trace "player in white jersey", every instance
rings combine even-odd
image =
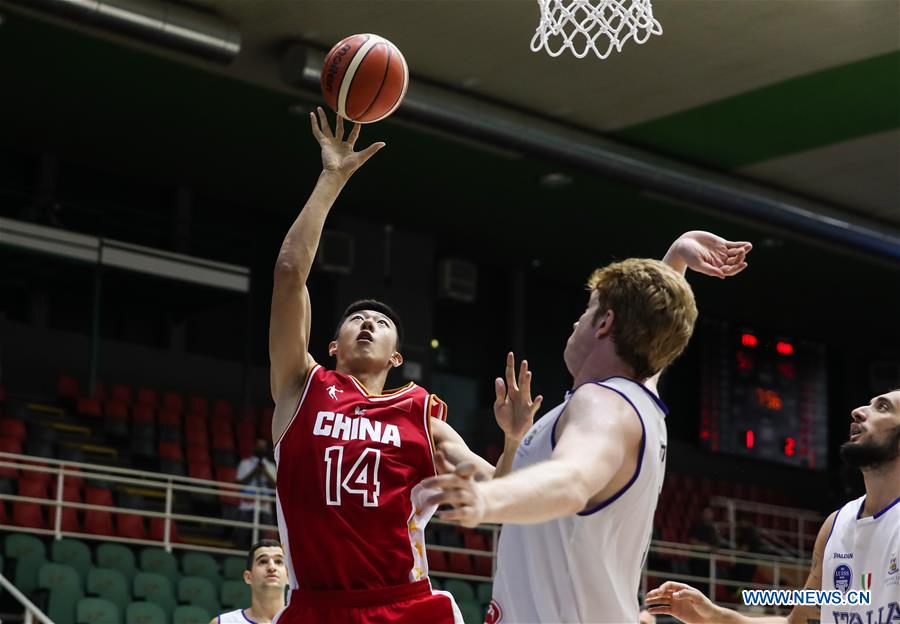
[[[422,485],[441,489],[427,501],[455,506],[440,516],[472,527],[482,522],[505,523],[499,542],[497,572],[487,622],[637,622],[640,573],[650,540],[654,511],[664,475],[666,446],[665,407],[655,390],[657,374],[680,354],[691,336],[697,314],[692,291],[683,276],[687,267],[722,278],[745,269],[749,243],[732,243],[706,232],[689,232],[674,242],[664,262],[644,259],[625,260],[596,271],[589,280],[590,301],[567,343],[563,358],[575,382],[562,403],[531,426],[530,376],[523,374],[520,388],[514,382],[511,357],[507,363],[507,388],[498,380],[496,409],[509,399],[520,408],[507,422],[496,416],[507,437],[503,458],[493,480],[481,482],[469,478],[474,467],[458,464],[454,473],[429,479]],[[512,474],[501,475],[512,457]]]
[[[868,405],[857,408],[851,414],[850,436],[840,449],[845,464],[862,469],[865,485],[865,495],[846,504],[829,516],[820,528],[814,548],[811,566],[805,589],[830,591],[867,590],[871,592],[871,604],[851,606],[795,606],[788,616],[751,617],[717,606],[696,589],[684,584],[670,581],[648,593],[646,602],[651,613],[672,615],[689,624],[806,624],[813,622],[832,624],[900,624],[900,477],[900,389],[873,398]]]
[[[278,613],[285,608],[285,588],[288,584],[288,575],[282,546],[276,540],[261,540],[253,545],[248,552],[247,567],[243,574],[243,579],[251,588],[251,605],[247,608],[224,613],[211,620],[210,624],[270,624]]]

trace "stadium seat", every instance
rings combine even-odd
[[[87,593],[109,601],[117,606],[120,613],[124,613],[130,598],[130,585],[124,574],[115,569],[98,567],[90,570],[87,575],[86,586]]]
[[[28,436],[24,422],[20,420],[6,417],[0,419],[0,436],[7,438],[16,439],[23,443]]]
[[[0,452],[16,454],[22,454],[22,444],[19,439],[0,437]],[[18,479],[18,470],[14,468],[9,468],[5,467],[0,469],[0,478],[5,478]]]
[[[112,515],[110,511],[89,509],[84,511],[84,524],[85,532],[95,535],[100,535],[115,536],[113,524]],[[85,487],[85,503],[93,505],[112,507],[114,506],[110,490],[105,488],[91,487]]]
[[[48,563],[41,564],[38,574],[38,588],[49,590],[49,595],[46,614],[55,624],[74,624],[76,607],[77,603],[83,596],[81,580],[77,571],[72,567],[56,563]]]
[[[158,414],[158,422],[161,427],[167,427],[175,429],[180,429],[182,420],[180,412],[167,408],[163,408]]]
[[[208,624],[213,616],[209,613],[217,614],[219,612],[210,612],[199,606],[182,605],[177,607],[174,612],[173,619],[173,624]]]
[[[138,572],[133,582],[133,596],[136,598],[142,598],[159,606],[165,612],[165,619],[162,621],[169,621],[176,604],[170,580],[165,575],[148,572]]]
[[[235,484],[236,480],[235,477],[236,473],[236,469],[232,467],[228,467],[220,465],[215,465],[215,474],[216,480],[225,483]],[[240,501],[236,497],[224,495],[220,495],[219,499],[221,503],[229,505],[238,505]]]
[[[163,397],[163,408],[174,411],[179,413],[184,411],[184,400],[180,394],[173,392],[166,392]]]
[[[440,580],[432,576],[429,576],[429,579],[432,589],[440,591],[441,589],[442,591],[442,584]]]
[[[272,423],[274,412],[274,408],[268,407],[263,409],[260,415],[258,434],[259,437],[265,439],[270,439],[272,436]]]
[[[489,551],[487,536],[484,533],[472,530],[468,530],[463,533],[463,544],[465,548],[469,549],[485,551]]]
[[[77,602],[76,611],[76,624],[121,624],[121,612],[119,607],[111,601],[99,598],[82,598]]]
[[[117,570],[124,576],[129,588],[136,573],[136,567],[134,553],[127,547],[119,544],[107,543],[103,543],[98,546],[96,550],[96,556],[97,566],[101,568],[111,568]]]
[[[105,417],[127,420],[129,412],[127,403],[120,400],[110,400],[105,403],[104,408],[104,413]]]
[[[213,420],[222,419],[233,420],[233,406],[229,401],[218,400],[213,403]]]
[[[43,506],[38,503],[14,501],[12,507],[12,520],[15,525],[32,528],[47,528],[44,513]],[[30,481],[19,481],[19,495],[34,498],[47,498],[47,488],[43,483]]]
[[[458,605],[465,624],[482,624],[484,621],[484,613],[482,610],[480,605],[472,601],[468,601],[458,600]]]
[[[474,591],[471,584],[466,581],[458,579],[448,579],[444,584],[445,590],[451,593],[460,604],[464,601],[475,603],[476,600]]]
[[[219,571],[218,561],[210,555],[205,553],[189,552],[182,557],[182,573],[186,576],[191,576],[204,578],[211,582],[216,590],[222,581]]]
[[[252,597],[250,586],[246,584],[243,580],[227,580],[222,583],[220,591],[220,601],[223,608],[232,610],[246,608],[251,604]]]
[[[236,450],[234,439],[234,437],[230,431],[214,431],[212,441],[212,446],[213,450],[221,450],[233,452]]]
[[[121,402],[127,405],[130,405],[132,400],[132,392],[130,387],[122,384],[114,384],[110,386],[109,393],[109,401]]]
[[[147,388],[139,388],[136,395],[136,402],[135,407],[139,406],[143,406],[152,410],[156,409],[158,405],[158,397],[155,390]]]
[[[481,582],[477,584],[476,593],[476,598],[479,604],[486,604],[490,602],[492,598],[492,583]]]
[[[115,515],[116,535],[120,537],[135,539],[146,540],[148,536],[144,517],[136,514],[128,514],[120,513]]]
[[[105,411],[104,430],[107,435],[118,437],[125,437],[129,435],[128,418],[128,408],[126,404],[120,401],[108,401],[105,405]]]
[[[77,380],[73,377],[67,375],[61,374],[58,379],[58,397],[62,399],[68,399],[75,402],[80,396],[80,389]]]
[[[92,566],[91,555],[91,551],[86,543],[76,539],[66,538],[52,542],[50,560],[54,563],[58,563],[72,567],[79,574],[79,578],[84,578]]]
[[[435,571],[447,571],[449,570],[444,551],[439,551],[432,549],[427,549],[427,556],[429,569]]]
[[[135,423],[150,423],[155,425],[155,419],[154,408],[148,405],[142,403],[138,403],[132,407],[132,421]]]
[[[191,414],[199,414],[205,417],[207,417],[209,413],[208,400],[204,397],[193,395],[189,396],[188,412]]]
[[[94,398],[80,397],[76,404],[76,413],[80,416],[99,418],[102,414],[100,401]]]
[[[222,566],[224,580],[231,580],[235,581],[239,580],[243,583],[243,573],[246,568],[246,558],[231,556],[224,559]]]
[[[183,462],[184,458],[183,451],[181,445],[173,442],[160,442],[158,449],[160,458],[179,462]]]
[[[165,610],[157,604],[150,602],[141,601],[130,603],[126,610],[126,624],[158,624],[167,622],[167,615]]]
[[[448,561],[449,571],[461,574],[471,574],[475,571],[473,569],[471,556],[467,554],[454,552],[450,552],[448,555]]]
[[[46,560],[46,548],[43,542],[34,536],[18,533],[11,533],[6,536],[4,543],[4,555],[7,560],[12,562],[13,569],[12,574],[12,581],[15,586],[28,596],[38,587],[38,571],[40,567]]]
[[[217,613],[220,611],[220,607],[217,594],[217,589],[207,578],[192,576],[187,576],[179,579],[177,597],[179,602],[201,607],[210,612]]]
[[[164,541],[166,520],[163,518],[155,517],[150,519],[150,539],[156,541]],[[170,538],[170,542],[179,542],[180,540],[177,524],[175,521],[171,521]]]
[[[170,582],[173,590],[180,576],[177,566],[177,561],[174,555],[161,548],[151,547],[142,548],[139,555],[140,571],[159,574],[167,578]]]
[[[212,480],[212,472],[210,462],[200,462],[192,461],[188,463],[188,476],[192,478],[199,479]]]
[[[491,556],[472,556],[473,568],[475,574],[483,576],[492,577],[493,575],[493,564]]]

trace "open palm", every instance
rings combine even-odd
[[[325,111],[321,107],[317,107],[317,113],[310,113],[312,132],[321,147],[323,170],[337,174],[348,179],[356,170],[385,145],[383,142],[377,142],[360,151],[354,151],[354,145],[359,136],[361,125],[356,123],[345,141],[344,132],[343,118],[337,116],[335,132],[332,133]]]
[[[507,356],[505,373],[506,384],[502,378],[495,379],[495,389],[496,397],[494,405],[494,412],[496,420],[501,429],[507,437],[518,441],[522,439],[531,427],[536,413],[542,403],[543,397],[539,395],[533,401],[531,397],[531,382],[532,374],[528,369],[527,361],[523,360],[521,364],[518,380],[515,375],[515,361],[514,354],[510,352]]]
[[[709,232],[701,231],[691,231],[682,235],[674,244],[680,257],[691,270],[715,277],[724,278],[738,274],[747,267],[746,256],[752,249],[752,244],[748,242],[737,242],[729,241]]]

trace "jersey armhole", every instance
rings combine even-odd
[[[284,439],[286,435],[291,428],[297,417],[310,388],[313,380],[318,371],[322,368],[321,365],[316,364],[315,361],[310,358],[311,368],[307,373],[307,377],[304,383],[302,392],[292,417],[288,424],[277,440],[274,444],[276,448]]]

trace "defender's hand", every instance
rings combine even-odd
[[[442,520],[457,521],[463,526],[471,528],[483,522],[487,509],[487,504],[479,483],[474,482],[475,466],[467,461],[454,467],[439,450],[436,455],[436,461],[442,474],[423,480],[422,487],[426,490],[437,490],[425,499],[425,505],[450,505],[454,509],[438,512],[438,517]]]
[[[520,442],[524,437],[533,424],[534,417],[544,399],[540,395],[532,401],[530,387],[532,374],[528,369],[527,361],[523,360],[520,367],[518,381],[515,376],[515,362],[514,355],[511,351],[507,356],[505,373],[506,383],[499,377],[495,380],[495,389],[496,397],[494,405],[494,412],[497,423],[503,431],[507,438]]]
[[[722,621],[721,615],[717,606],[698,590],[686,584],[668,581],[656,589],[652,590],[646,594],[645,603],[648,611],[654,615],[671,615],[688,624],[715,624]]]
[[[361,125],[355,124],[346,140],[343,139],[344,132],[343,119],[337,115],[336,131],[332,133],[325,111],[321,107],[317,107],[317,113],[310,113],[312,132],[321,147],[323,171],[333,173],[347,179],[365,162],[386,144],[382,142],[375,143],[358,153],[353,150],[355,143],[359,136]]]
[[[666,260],[676,269],[687,267],[697,272],[723,279],[737,274],[747,267],[746,256],[752,249],[752,244],[748,242],[737,242],[729,241],[709,232],[701,231],[691,231],[685,233],[674,242],[666,256]]]

